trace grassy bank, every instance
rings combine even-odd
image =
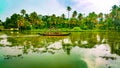
[[[76,30],[63,28],[61,29],[51,29],[53,30],[45,29],[37,29],[27,30],[30,31],[35,32],[33,31],[38,32],[57,32],[55,31],[64,32],[103,32],[112,31],[110,30]]]
[[[37,32],[57,32],[55,31],[62,32],[108,32],[112,31],[112,32],[116,30],[105,30],[95,29],[89,30],[91,29],[85,30],[81,29],[77,27],[71,29],[69,28],[65,28],[51,29],[46,28],[42,29],[36,29],[26,30],[12,29],[4,29],[0,31],[24,31]]]

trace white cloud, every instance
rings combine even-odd
[[[61,14],[66,12],[65,8],[61,5],[59,3],[57,0],[51,0],[53,1],[49,0],[43,5],[44,7],[42,9],[42,6],[40,10],[42,14],[50,14],[51,15],[52,14],[61,15]]]
[[[23,8],[27,10],[29,14],[30,13],[34,11],[35,11],[39,14],[46,14],[44,15],[48,14],[46,15],[55,14],[59,15],[65,11],[64,9],[65,8],[61,6],[57,1],[58,0],[46,0],[45,2],[37,0],[38,1],[34,1],[34,3],[29,3],[22,6],[19,8]],[[39,3],[36,3],[37,2]]]
[[[97,13],[103,12],[104,13],[109,13],[112,6],[116,4],[117,5],[119,5],[120,4],[119,0],[113,0],[115,1],[111,0],[71,0],[77,3],[76,4],[74,7],[75,8],[79,11],[84,13],[88,13],[94,11]]]

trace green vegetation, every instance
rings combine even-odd
[[[70,12],[72,9],[69,5],[67,8],[68,14],[68,18],[66,18],[65,14],[60,15],[62,16],[57,16],[54,14],[50,16],[46,15],[42,16],[44,15],[39,15],[35,12],[33,12],[29,14],[26,13],[26,10],[22,9],[20,13],[21,14],[18,14],[14,13],[10,18],[6,18],[5,22],[2,22],[0,19],[0,30],[5,30],[13,28],[11,29],[14,30],[38,30],[36,29],[41,30],[45,30],[49,28],[54,27],[62,31],[62,30],[65,31],[82,31],[89,30],[87,31],[95,30],[96,32],[96,30],[100,31],[98,30],[104,31],[109,30],[120,31],[120,6],[114,5],[112,8],[110,13],[109,14],[105,14],[101,13],[97,14],[94,12],[89,13],[86,17],[84,14],[80,13],[76,12],[78,11],[73,11],[72,16],[71,18],[70,16]],[[63,30],[64,29],[66,30]]]

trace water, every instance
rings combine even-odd
[[[0,32],[0,68],[119,68],[120,66],[120,33],[118,32],[71,32],[73,33],[69,36],[40,36],[35,32]]]

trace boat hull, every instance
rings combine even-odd
[[[38,33],[39,35],[46,36],[67,36],[71,34],[72,33],[62,34],[44,34]]]

